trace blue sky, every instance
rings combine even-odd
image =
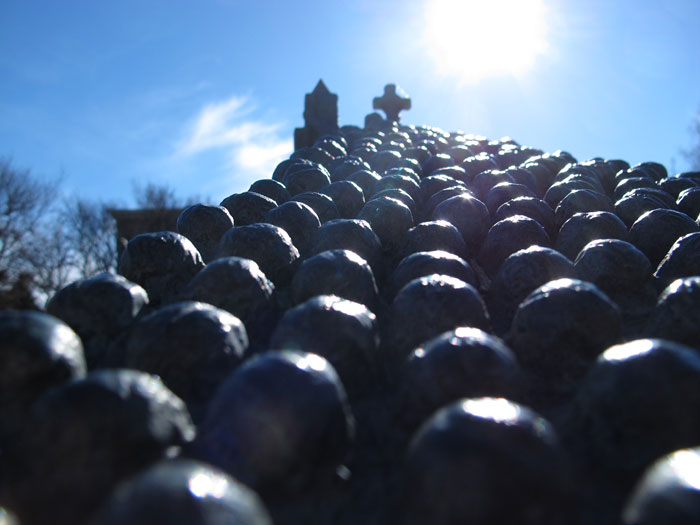
[[[231,193],[246,190],[253,180],[269,177],[276,163],[291,153],[293,129],[303,125],[303,99],[321,77],[339,99],[339,124],[360,124],[387,82],[397,83],[411,96],[413,108],[402,115],[402,122],[481,134],[494,139],[508,134],[519,142],[549,151],[565,148],[581,160],[596,156],[625,159],[632,164],[654,159],[676,172],[690,168],[680,151],[692,145],[689,128],[700,107],[700,0],[647,1],[542,0],[546,43],[526,70],[470,79],[446,70],[425,32],[429,1],[277,2],[226,0],[121,0],[117,2],[79,0],[1,0],[0,11],[0,155],[43,178],[62,176],[66,193],[130,206],[133,183],[169,183],[183,196],[197,194],[216,204]],[[470,20],[478,18],[487,35],[503,27],[501,15],[485,19],[461,13],[454,28],[476,31]],[[456,61],[469,66],[482,52],[478,44],[457,48]],[[525,36],[504,42],[516,52]]]

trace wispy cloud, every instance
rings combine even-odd
[[[245,177],[252,180],[269,177],[277,164],[293,151],[292,138],[281,135],[284,125],[280,122],[266,122],[254,116],[256,108],[248,97],[235,95],[221,102],[207,104],[202,108],[185,129],[181,139],[176,146],[175,157],[180,159],[193,157],[210,152],[218,152],[223,154],[222,176],[231,177],[245,173]]]

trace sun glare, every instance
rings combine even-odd
[[[447,76],[456,76],[464,83],[472,83],[491,76],[518,75],[528,70],[533,64],[537,56],[545,52],[547,47],[544,0],[427,0],[424,41],[428,52],[434,59],[438,72]]]

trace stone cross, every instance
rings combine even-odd
[[[387,84],[384,89],[384,95],[373,99],[373,108],[383,110],[388,121],[399,122],[399,113],[403,110],[407,110],[411,108],[411,100],[402,89],[394,84]]]
[[[334,133],[338,131],[338,108],[337,106],[338,96],[330,92],[322,80],[319,81],[313,91],[305,96],[305,109],[303,114],[305,121],[305,126],[302,128],[296,128],[294,134],[295,150],[304,147],[312,146],[319,137],[328,133]]]

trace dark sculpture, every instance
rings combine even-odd
[[[296,128],[294,134],[295,150],[305,147],[311,147],[322,134],[338,132],[338,113],[337,104],[338,96],[330,92],[321,79],[311,93],[306,95],[305,100],[305,108],[304,112],[305,126],[302,128]]]

